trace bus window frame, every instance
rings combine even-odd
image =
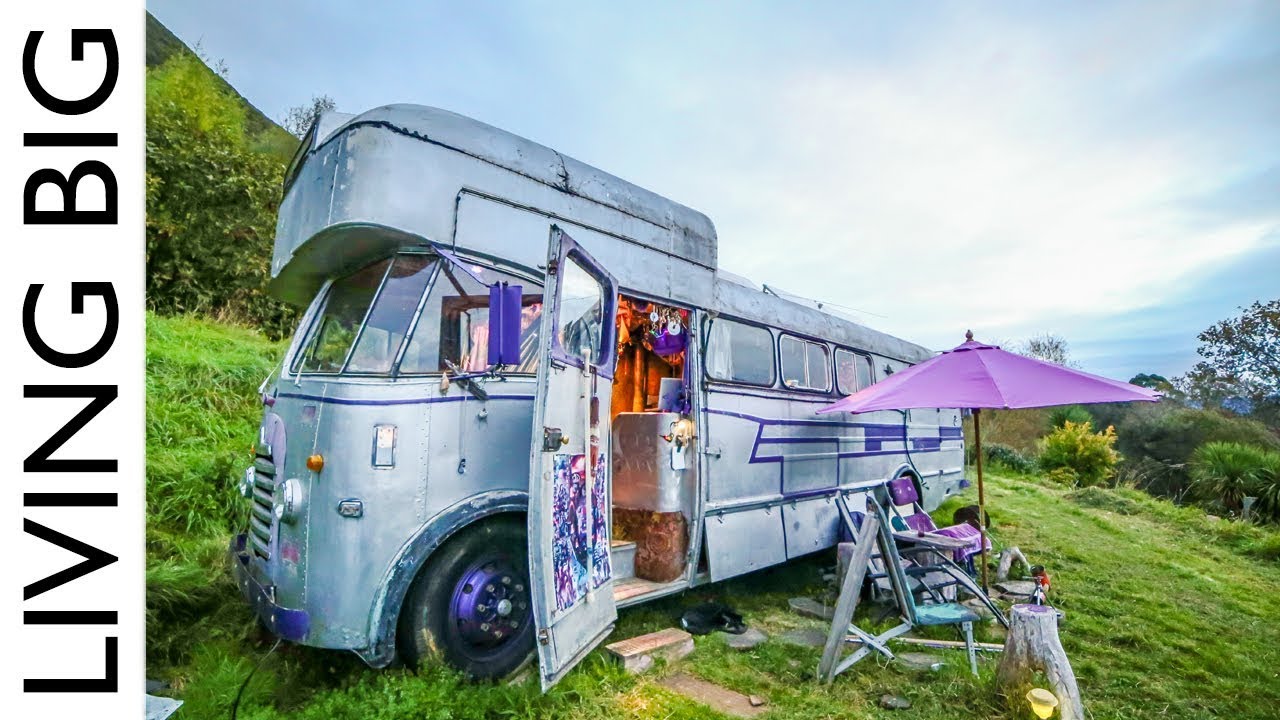
[[[715,384],[720,383],[755,388],[776,388],[779,380],[779,361],[777,345],[777,336],[782,332],[765,324],[743,319],[733,316],[721,314],[705,313],[701,352],[700,358],[704,380],[709,383]],[[716,378],[710,374],[706,355],[711,350],[711,329],[714,323],[719,319],[765,330],[770,335],[771,361],[772,365],[771,378],[768,383],[753,383],[741,380]]]
[[[808,337],[791,332],[779,330],[777,339],[778,367],[779,380],[781,388],[790,391],[814,394],[830,394],[834,385],[833,381],[834,359],[833,353],[827,342],[814,338]],[[787,385],[781,347],[783,339],[789,339],[798,341],[802,343],[819,347],[823,350],[826,362],[825,375],[826,386],[821,388],[797,385],[793,386]],[[805,360],[806,367],[808,363],[807,349],[806,347]]]

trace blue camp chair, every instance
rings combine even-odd
[[[879,577],[885,581],[896,601],[903,623],[891,630],[876,637],[850,623],[848,633],[855,636],[864,644],[864,650],[852,657],[853,662],[873,650],[893,659],[893,655],[886,645],[887,641],[917,626],[956,625],[963,636],[972,673],[977,674],[976,657],[973,635],[973,624],[981,617],[971,609],[957,602],[947,600],[935,589],[926,584],[931,574],[946,574],[951,585],[959,584],[980,598],[1004,621],[1003,615],[977,587],[963,570],[934,549],[932,554],[942,562],[935,565],[904,562],[891,522],[881,501],[869,492],[866,496],[866,509],[877,517],[877,547],[872,556],[867,577],[874,581]],[[842,517],[852,536],[858,537],[861,524],[849,510],[842,495],[839,504]],[[922,595],[921,601],[917,601],[916,594]]]

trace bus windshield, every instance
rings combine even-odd
[[[331,283],[323,309],[311,326],[292,367],[294,372],[317,374],[390,375],[440,373],[453,367],[469,372],[487,369],[489,285],[503,281],[523,286],[520,364],[510,370],[515,373],[536,373],[542,295],[540,286],[479,265],[468,268],[486,281],[481,283],[433,255],[402,254],[375,263]],[[436,279],[427,298],[422,300],[434,273]]]

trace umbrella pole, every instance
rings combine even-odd
[[[988,583],[987,542],[986,531],[987,521],[985,509],[985,496],[983,476],[983,461],[981,443],[980,420],[980,409],[973,409],[976,468],[977,474],[978,494],[980,542],[980,554],[982,589],[985,594],[989,592]]]

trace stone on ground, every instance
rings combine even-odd
[[[788,602],[792,611],[803,616],[812,617],[820,620],[829,621],[833,618],[834,608],[822,604],[815,601],[810,598],[791,598]]]
[[[767,635],[758,629],[753,628],[749,628],[741,635],[724,634],[724,641],[727,646],[734,649],[743,651],[755,648],[767,640]]]
[[[827,630],[820,628],[800,628],[802,629],[791,630],[779,635],[779,639],[787,643],[809,647],[824,647],[827,637]]]
[[[752,703],[754,698],[692,676],[686,673],[677,673],[659,680],[658,684],[669,690],[730,716],[745,718],[752,718],[767,711],[762,698],[759,704]]]
[[[1029,597],[1033,594],[1036,588],[1036,582],[1029,580],[1011,580],[998,583],[992,586],[1004,594],[1010,596],[1022,598]]]
[[[939,669],[944,663],[944,659],[940,656],[928,653],[914,652],[900,652],[895,654],[896,659],[909,668],[914,670],[929,671],[933,671]]]
[[[889,694],[885,694],[880,697],[879,702],[881,708],[893,710],[909,709],[912,703],[907,699],[903,697]]]

